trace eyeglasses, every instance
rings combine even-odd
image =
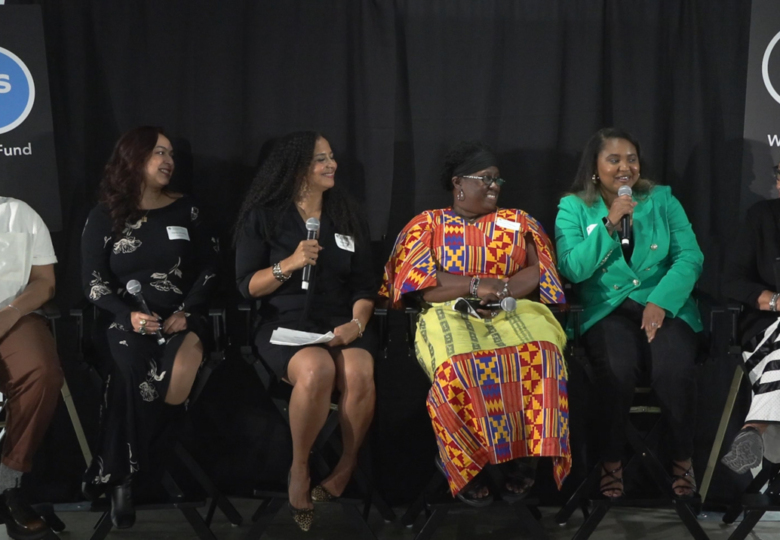
[[[481,176],[460,176],[463,178],[474,179],[481,180],[485,186],[489,188],[494,182],[499,187],[506,183],[504,179],[499,177]]]
[[[780,180],[780,166],[774,166],[772,169],[776,178],[776,179]]]

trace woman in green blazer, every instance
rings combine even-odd
[[[604,443],[601,491],[606,497],[617,498],[623,495],[622,454],[625,444],[625,425],[639,376],[646,371],[668,424],[672,451],[673,491],[677,497],[693,497],[696,487],[691,464],[695,410],[695,379],[694,366],[697,344],[695,333],[703,329],[699,314],[690,294],[702,270],[703,257],[684,210],[669,188],[640,177],[641,164],[640,145],[630,134],[616,128],[605,128],[593,135],[583,153],[571,194],[561,198],[555,226],[559,272],[571,282],[584,309],[581,319],[585,342],[593,369],[600,409]],[[630,215],[631,222],[628,245],[621,245],[621,217]],[[617,195],[622,186],[632,187],[633,195]]]

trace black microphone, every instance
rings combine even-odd
[[[469,299],[461,298],[454,304],[454,309],[463,314],[469,314],[472,310],[483,309],[493,311],[501,310],[503,311],[510,312],[515,310],[517,302],[514,297],[507,297],[497,302],[490,302],[486,304],[481,304],[479,299]]]
[[[320,222],[317,218],[311,217],[306,222],[307,236],[307,240],[316,239],[320,226]],[[311,264],[307,264],[303,269],[303,274],[301,286],[303,290],[308,290],[311,277],[311,270],[312,272]]]
[[[149,309],[141,292],[141,285],[139,281],[135,280],[130,280],[126,286],[127,291],[134,296],[144,313],[148,315],[154,316],[150,309]],[[159,329],[155,333],[158,345],[164,345],[166,340]]]
[[[621,218],[622,224],[622,230],[620,236],[621,241],[621,245],[628,246],[630,243],[631,232],[630,227],[630,214],[626,214]],[[630,186],[624,185],[619,188],[618,192],[618,196],[626,195],[631,196],[632,194],[632,190]]]

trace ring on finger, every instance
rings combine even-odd
[[[141,327],[145,327],[147,323],[147,319],[141,319],[140,323],[139,323]]]
[[[142,326],[139,330],[139,332],[141,335],[145,335],[146,333],[146,328]]]
[[[660,325],[656,322],[651,322],[651,326],[654,328],[658,328],[659,326]]]

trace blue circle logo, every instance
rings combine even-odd
[[[7,49],[0,47],[0,134],[11,131],[24,122],[32,109],[35,97],[35,87],[31,73],[23,61]]]

